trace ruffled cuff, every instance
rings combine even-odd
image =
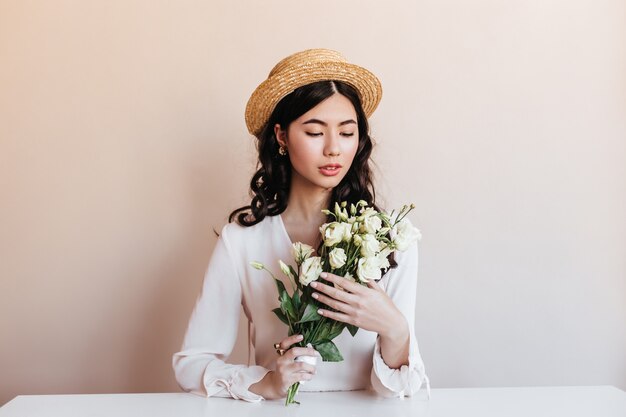
[[[206,372],[203,381],[207,397],[216,396],[222,396],[223,391],[227,391],[232,398],[251,402],[259,402],[266,399],[264,397],[249,391],[249,387],[262,379],[270,370],[260,366],[251,366],[249,367],[243,367],[237,371],[229,378],[225,378]]]
[[[430,397],[430,386],[428,378],[425,373],[424,365],[418,350],[413,332],[410,335],[409,358],[409,365],[401,365],[400,369],[391,369],[384,361],[380,349],[380,336],[377,336],[374,349],[373,358],[373,365],[371,375],[372,388],[379,394],[385,397],[401,397],[414,395],[420,388],[425,381],[429,399]]]

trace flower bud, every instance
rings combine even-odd
[[[263,264],[259,262],[255,261],[250,262],[250,264],[251,266],[258,270],[263,270],[265,268]]]
[[[334,210],[337,217],[339,217],[341,212],[341,209],[338,203],[336,201],[335,203]]]
[[[288,266],[281,260],[279,260],[279,264],[280,268],[284,275],[290,278],[293,278],[290,270]]]

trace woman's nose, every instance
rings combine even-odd
[[[339,138],[339,132],[330,132],[326,137],[327,139],[325,145],[325,155],[330,156],[337,156],[341,153],[340,149]]]

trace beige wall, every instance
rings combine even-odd
[[[380,75],[385,89],[384,99],[371,123],[381,146],[376,151],[380,194],[392,206],[415,201],[414,222],[422,229],[417,325],[422,352],[434,387],[473,386],[611,384],[626,389],[626,37],[626,12],[623,0],[585,1],[318,1],[313,4],[281,0],[259,2],[35,1],[0,0],[0,405],[17,394],[161,391],[178,390],[170,368],[171,354],[178,349],[215,240],[212,230],[221,228],[229,211],[244,202],[255,150],[244,128],[243,111],[248,95],[278,59],[296,50],[320,46],[334,48]],[[240,344],[231,360],[241,361],[246,355]]]

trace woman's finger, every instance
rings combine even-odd
[[[300,342],[303,338],[303,336],[298,334],[294,334],[296,335],[289,336],[282,340],[279,345],[281,349],[283,349],[287,350],[292,344]]]
[[[290,375],[290,383],[289,385],[295,384],[296,382],[309,381],[313,379],[314,375],[310,373],[294,373]]]
[[[292,357],[292,359],[298,356],[316,356],[321,357],[321,355],[315,349],[306,347],[293,347],[284,355]]]
[[[349,314],[354,311],[354,308],[348,304],[337,300],[319,293],[313,293],[312,296],[315,299],[327,305],[336,310]]]
[[[383,291],[381,286],[374,280],[373,279],[368,281],[367,282],[368,286],[373,289],[380,291]]]
[[[293,362],[292,366],[293,370],[293,372],[300,373],[308,373],[315,374],[316,372],[316,367],[313,365],[309,364],[305,362]]]
[[[363,294],[365,289],[362,285],[340,276],[330,273],[324,272],[320,274],[321,278],[334,284],[337,284],[343,288],[347,291],[351,293],[358,294]]]
[[[353,304],[359,296],[357,293],[350,293],[348,288],[343,285],[348,283],[353,284],[353,283],[346,279],[340,278],[346,282],[339,284],[348,291],[341,290],[332,286],[324,284],[320,282],[313,282],[309,285],[317,291],[322,292],[328,295],[333,298],[344,302],[348,304]],[[360,287],[357,283],[356,285]]]
[[[349,315],[343,313],[331,311],[326,309],[318,309],[318,314],[325,317],[330,318],[334,320],[361,327],[358,322],[357,322]]]

